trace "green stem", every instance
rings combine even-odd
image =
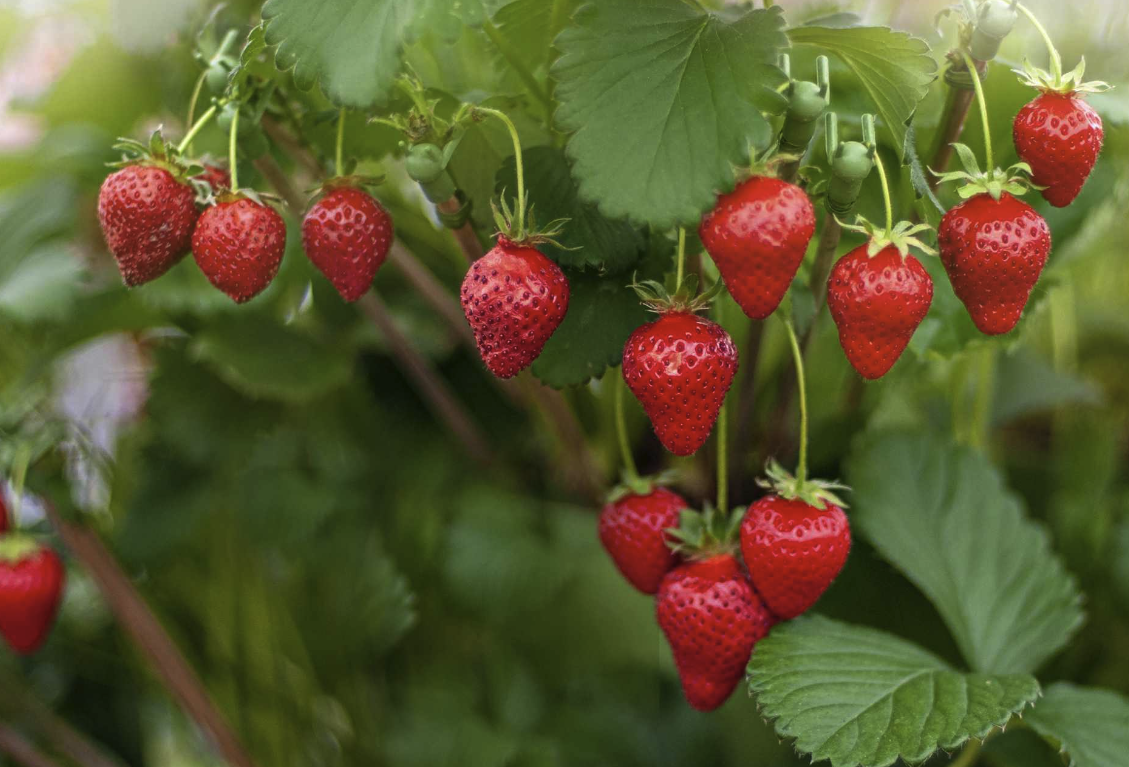
[[[183,154],[186,150],[190,148],[192,141],[212,117],[217,113],[218,106],[213,104],[189,130],[178,146],[177,149],[178,154]]]
[[[994,383],[994,350],[991,346],[987,346],[979,353],[977,375],[977,386],[973,403],[972,420],[969,431],[969,442],[971,446],[982,449],[986,445]]]
[[[1016,7],[1030,22],[1036,29],[1042,38],[1048,51],[1051,69],[1055,80],[1055,86],[1061,86],[1062,82],[1062,71],[1061,58],[1050,37],[1045,29],[1030,10],[1021,3],[1017,3]]]
[[[343,175],[343,149],[345,125],[345,108],[341,107],[339,111],[336,141],[335,160],[335,175],[339,177]]]
[[[225,55],[236,37],[236,30],[232,29],[228,31],[218,48],[197,80],[192,93],[188,110],[186,124],[193,125],[195,111],[209,68]],[[191,149],[191,139],[187,143],[183,143],[179,149],[181,153]],[[196,135],[190,132],[190,136]]]
[[[983,744],[982,741],[969,740],[955,759],[949,765],[949,767],[972,767],[976,762],[980,753]]]
[[[231,182],[231,192],[235,193],[239,190],[238,179],[237,152],[237,134],[239,119],[239,109],[234,110],[229,136],[229,163]]]
[[[516,230],[519,239],[524,238],[525,234],[524,226],[525,204],[524,169],[522,152],[519,134],[512,120],[501,111],[484,107],[475,107],[476,111],[493,116],[503,122],[509,132],[513,143],[515,154],[517,184],[518,188],[517,193]]]
[[[728,512],[728,428],[727,405],[724,399],[718,415],[717,430],[717,507],[723,514]]]
[[[21,444],[16,453],[14,465],[15,469],[12,482],[13,504],[11,511],[11,528],[14,532],[19,529],[19,521],[27,474],[32,453],[26,444]]]
[[[885,215],[886,235],[889,236],[892,230],[893,224],[893,218],[892,203],[887,176],[879,152],[875,148],[874,155],[874,160],[880,179],[883,195],[885,210]]]
[[[979,73],[974,62],[968,54],[962,51],[963,60],[971,76],[977,99],[982,122],[984,137],[986,160],[986,172],[990,173],[995,166],[993,159],[992,143],[990,136],[989,116],[987,110],[986,102]]]
[[[200,75],[196,82],[191,96],[187,115],[186,124],[190,126],[194,125],[194,116],[199,97],[207,75],[207,68]],[[191,143],[186,144],[186,149],[190,149]]]
[[[638,479],[638,471],[632,453],[627,431],[623,400],[624,400],[624,391],[627,387],[621,371],[615,375],[617,380],[614,387],[615,420],[618,442],[626,477],[629,482]]]
[[[676,278],[675,291],[679,289],[683,281],[685,265],[685,246],[686,236],[684,228],[679,228],[679,234],[676,267]]]
[[[808,416],[806,396],[806,387],[802,352],[793,325],[789,320],[785,322],[796,370],[801,422],[798,463],[796,473],[797,485],[802,486],[807,476]]]

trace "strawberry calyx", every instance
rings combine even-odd
[[[236,202],[242,199],[248,199],[262,206],[266,206],[270,203],[279,204],[282,200],[274,194],[261,192],[251,189],[241,188],[237,190],[225,190],[214,198],[215,204],[223,204]]]
[[[575,250],[578,248],[568,248],[555,239],[563,232],[567,218],[556,219],[539,228],[535,222],[534,206],[530,205],[526,211],[516,210],[505,201],[504,189],[497,202],[490,202],[497,228],[496,235],[500,242],[504,239],[518,247],[534,247],[540,244],[547,243],[563,250]]]
[[[629,472],[624,471],[619,484],[614,487],[608,494],[606,498],[606,503],[615,503],[630,495],[643,496],[649,495],[659,488],[672,485],[678,476],[672,471],[665,471],[656,475],[644,476],[633,475]]]
[[[1022,68],[1013,70],[1022,83],[1045,93],[1056,93],[1069,96],[1078,93],[1102,93],[1112,89],[1112,85],[1103,81],[1082,81],[1085,70],[1085,60],[1083,56],[1075,69],[1070,72],[1054,74],[1034,66],[1025,57]]]
[[[690,509],[683,509],[679,515],[679,527],[666,529],[669,539],[666,544],[674,551],[688,560],[699,561],[723,554],[734,554],[738,548],[738,535],[745,509],[740,507],[727,512],[717,509],[707,502],[701,512]]]
[[[201,163],[183,158],[176,145],[164,139],[160,126],[151,135],[147,143],[126,137],[120,137],[112,148],[122,151],[121,160],[106,164],[110,167],[122,168],[134,165],[160,168],[169,172],[178,182],[189,183],[192,177],[204,173],[205,169]]]
[[[843,229],[868,236],[867,257],[873,257],[886,248],[892,246],[896,248],[903,260],[908,254],[911,246],[929,255],[936,255],[936,251],[916,236],[925,231],[933,231],[931,226],[921,223],[915,224],[908,221],[899,222],[889,229],[877,225],[858,215],[855,224],[846,224],[836,218],[836,220]]]
[[[770,490],[777,495],[788,500],[798,499],[819,510],[825,510],[828,503],[845,509],[848,505],[837,495],[835,491],[850,490],[848,486],[835,482],[821,480],[799,479],[788,472],[775,460],[770,459],[765,470],[766,478],[756,480],[757,484],[763,488]]]
[[[703,293],[697,293],[698,279],[696,275],[691,274],[684,277],[672,295],[663,284],[653,280],[647,280],[629,285],[639,297],[642,304],[652,311],[660,314],[681,313],[695,313],[708,308],[714,298],[718,296],[724,288],[724,282],[719,279]]]
[[[0,563],[16,564],[38,553],[41,549],[40,544],[30,537],[17,533],[0,536]]]
[[[979,194],[988,194],[998,201],[1004,192],[1016,196],[1020,196],[1033,189],[1039,190],[1045,188],[1035,184],[1031,179],[1032,169],[1026,162],[1019,162],[1005,169],[995,168],[987,172],[982,172],[970,148],[960,143],[952,143],[965,170],[940,173],[932,172],[944,183],[951,181],[966,181],[957,191],[959,196],[964,200]]]

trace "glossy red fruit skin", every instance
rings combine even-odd
[[[665,529],[679,527],[679,511],[688,507],[686,501],[677,494],[665,488],[660,487],[645,495],[629,494],[604,506],[599,519],[598,532],[602,544],[623,576],[642,593],[655,595],[664,576],[678,561],[678,555],[666,544],[669,539]]]
[[[985,193],[976,195],[945,213],[938,229],[940,257],[956,294],[964,304],[978,329],[989,336],[1009,332],[1018,323],[1031,292],[1044,268],[1051,246],[1050,230],[1044,219],[1024,202],[1005,192],[998,201]]]
[[[200,269],[211,283],[238,303],[245,303],[266,288],[277,274],[285,250],[286,230],[284,221],[273,208],[245,197],[231,201],[222,201],[207,209],[201,215],[192,239],[193,255]]]
[[[669,312],[633,332],[624,348],[622,371],[628,387],[643,406],[660,441],[668,451],[680,456],[692,455],[705,443],[712,429],[725,396],[737,372],[738,352],[729,335],[717,324],[688,312]]]
[[[1047,187],[1041,193],[1050,204],[1057,207],[1064,207],[1070,204],[1080,192],[1095,165],[1103,143],[1104,135],[1101,118],[1093,108],[1075,94],[1045,92],[1021,108],[1013,122],[1013,137],[1018,156],[1032,167],[1032,179],[1036,185]]]
[[[742,554],[756,590],[770,610],[781,619],[791,619],[803,613],[816,602],[841,571],[848,557],[851,541],[849,522],[842,509],[832,504],[821,510],[799,499],[790,500],[771,494],[759,500],[748,508],[740,529],[740,543]]]
[[[189,251],[194,226],[199,215],[195,203],[196,193],[189,184],[178,182],[169,171],[159,167],[130,165],[109,175],[101,185],[98,201],[98,217],[107,246],[114,256],[124,282],[129,287],[140,285],[162,276]]]
[[[704,216],[699,226],[699,235],[707,251],[717,266],[728,290],[747,316],[754,319],[765,319],[777,309],[796,274],[815,230],[814,209],[807,195],[797,186],[772,177],[754,176],[740,183],[734,191],[720,196],[714,209]]]
[[[62,594],[65,572],[59,557],[50,549],[42,549],[15,562],[0,561],[0,633],[16,653],[30,654],[39,649],[49,634]]]
[[[910,254],[903,259],[895,246],[888,246],[869,258],[866,244],[851,251],[836,263],[829,280],[827,303],[838,330],[841,345],[852,366],[863,378],[874,380],[886,374],[904,351],[916,329],[928,313],[933,294],[932,280],[920,261]]]
[[[692,707],[702,712],[714,710],[726,700],[743,677],[755,644],[769,632],[776,619],[760,599],[733,556],[723,554],[705,560],[688,562],[676,567],[667,574],[660,585],[656,602],[657,620],[672,649],[685,696]]]
[[[204,164],[205,172],[196,176],[195,175],[194,180],[206,181],[210,186],[214,192],[230,189],[231,183],[230,173],[227,169],[217,166],[209,164]]]
[[[303,246],[307,255],[318,270],[327,277],[344,300],[350,302],[358,300],[371,286],[378,270],[385,260],[393,241],[393,225],[391,217],[375,199],[363,190],[355,187],[339,187],[331,190],[312,206],[306,215],[302,227]]]
[[[566,277],[559,267],[535,248],[522,246],[500,235],[494,248],[472,264],[461,286],[461,303],[466,317],[473,331],[480,355],[488,369],[498,378],[511,378],[533,363],[566,315],[569,302],[569,287]]]

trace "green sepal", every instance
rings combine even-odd
[[[769,459],[765,471],[766,477],[757,480],[757,484],[783,498],[790,500],[798,499],[820,510],[824,510],[828,503],[846,509],[847,505],[835,492],[851,489],[847,486],[835,481],[812,480],[808,479],[801,481],[789,473],[775,459]]]
[[[868,236],[867,256],[872,257],[888,246],[894,246],[903,259],[908,255],[911,246],[928,255],[936,255],[936,251],[919,239],[916,235],[933,229],[929,224],[900,221],[888,231],[859,215],[854,225],[843,223],[836,216],[836,220],[843,229]]]
[[[674,484],[678,477],[677,471],[667,470],[656,475],[642,476],[629,476],[625,471],[621,477],[620,483],[613,488],[606,497],[606,503],[615,503],[630,495],[644,496],[650,494],[660,487],[666,487]]]
[[[930,170],[943,183],[951,181],[965,181],[965,185],[956,190],[963,200],[984,193],[991,195],[997,201],[1005,191],[1016,196],[1020,196],[1033,189],[1038,190],[1045,188],[1037,185],[1031,180],[1032,169],[1026,162],[1019,162],[1005,169],[994,168],[987,172],[982,172],[971,149],[960,142],[952,144],[965,170],[940,173]]]
[[[183,159],[174,143],[166,141],[162,134],[162,128],[158,127],[153,132],[146,143],[127,137],[119,137],[113,148],[122,152],[121,160],[107,163],[107,167],[120,168],[136,165],[161,168],[168,171],[177,181],[186,182],[193,176],[204,172],[204,168],[198,162]]]
[[[639,297],[642,304],[656,313],[683,312],[694,313],[708,308],[712,302],[726,288],[720,278],[703,293],[697,294],[698,278],[695,274],[687,274],[676,288],[673,294],[668,291],[665,285],[654,280],[647,280],[629,285]]]
[[[0,562],[15,564],[41,551],[41,546],[35,539],[20,533],[11,533],[0,536]]]
[[[548,243],[562,250],[571,251],[579,250],[579,247],[566,247],[554,239],[563,231],[564,225],[571,219],[565,218],[555,219],[540,228],[536,225],[533,205],[529,206],[524,216],[518,217],[506,201],[504,188],[497,203],[490,201],[494,219],[497,229],[496,235],[507,239],[516,245],[532,247],[544,243]]]
[[[1050,73],[1034,66],[1025,57],[1022,69],[1012,70],[1024,84],[1044,92],[1052,92],[1064,94],[1083,93],[1103,93],[1115,87],[1103,81],[1096,81],[1084,82],[1083,78],[1085,70],[1085,60],[1082,56],[1075,69],[1057,79]]]
[[[668,536],[667,544],[672,550],[689,560],[705,559],[722,554],[735,552],[737,548],[737,538],[746,507],[740,507],[727,511],[718,510],[707,502],[701,512],[686,508],[679,513],[679,527],[666,529]]]

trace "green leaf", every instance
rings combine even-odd
[[[1032,672],[1064,645],[1083,621],[1078,586],[1051,550],[1046,530],[1024,517],[1019,499],[1004,486],[1001,476],[979,452],[945,443],[935,436],[889,433],[872,437],[857,450],[848,465],[848,482],[854,489],[853,520],[883,556],[909,577],[932,601],[951,630],[966,660],[977,671],[1000,673]]]
[[[263,315],[247,315],[236,319],[232,318],[207,328],[195,337],[192,347],[195,354],[209,365],[231,386],[250,396],[292,402],[304,402],[326,393],[346,383],[353,370],[352,357],[329,345],[276,323]]]
[[[554,58],[554,39],[560,31],[560,25],[567,22],[580,4],[580,0],[558,0],[552,3],[541,0],[515,0],[500,8],[494,16],[494,22],[500,32],[511,44],[515,53],[535,74],[547,76],[549,68]]]
[[[561,128],[574,132],[567,147],[583,199],[596,201],[606,215],[667,228],[677,223],[696,223],[702,212],[713,206],[717,190],[733,187],[733,166],[747,164],[749,143],[769,135],[770,128],[761,112],[780,113],[786,102],[775,89],[784,82],[783,73],[773,65],[780,50],[787,45],[781,9],[747,11],[730,23],[694,3],[677,0],[603,0],[581,7],[571,25],[556,39],[561,55],[553,67],[560,104],[556,117]]]
[[[910,763],[922,762],[939,748],[952,750],[971,738],[982,738],[1039,697],[1039,684],[1028,674],[991,675],[959,672],[921,647],[883,632],[813,616],[781,624],[757,644],[749,665],[749,684],[763,715],[774,721],[778,735],[795,739],[797,748],[817,760],[829,760],[834,767],[884,767],[901,758]]]
[[[268,45],[277,45],[276,64],[282,71],[293,68],[295,81],[301,88],[309,88],[317,81],[331,101],[341,105],[363,109],[386,101],[399,71],[403,37],[413,11],[413,0],[371,0],[361,3],[350,0],[268,0],[261,12],[267,24],[265,38]]]
[[[861,27],[839,28],[805,26],[788,29],[788,35],[793,44],[814,46],[840,58],[858,78],[874,103],[879,115],[891,132],[900,157],[904,156],[907,125],[937,74],[937,64],[930,54],[930,47],[925,41],[884,27]]]
[[[1099,406],[1103,403],[1101,393],[1092,382],[1057,370],[1049,363],[1025,348],[1019,348],[1013,354],[1001,355],[995,381],[995,389],[992,399],[993,404],[992,423],[1001,424],[1027,414],[1069,405],[1080,406]]]
[[[558,219],[569,219],[557,239],[565,249],[546,244],[541,249],[563,267],[594,267],[614,273],[622,272],[637,262],[644,242],[639,232],[625,221],[612,221],[602,215],[595,205],[581,201],[564,154],[561,150],[549,147],[537,147],[523,152],[527,198],[534,207],[537,222],[541,224]],[[514,157],[509,156],[498,174],[497,190],[510,198],[516,191],[516,171]]]
[[[71,307],[74,297],[81,287],[81,279],[85,269],[77,254],[71,249],[61,245],[50,245],[39,248],[14,265],[0,264],[0,314],[4,314],[26,322],[44,319],[58,319],[63,317]]]
[[[1081,687],[1061,682],[1049,687],[1046,694],[1024,720],[1037,732],[1060,745],[1061,749],[1069,755],[1071,767],[1120,767],[1125,764],[1129,746],[1129,699],[1112,691]]]

